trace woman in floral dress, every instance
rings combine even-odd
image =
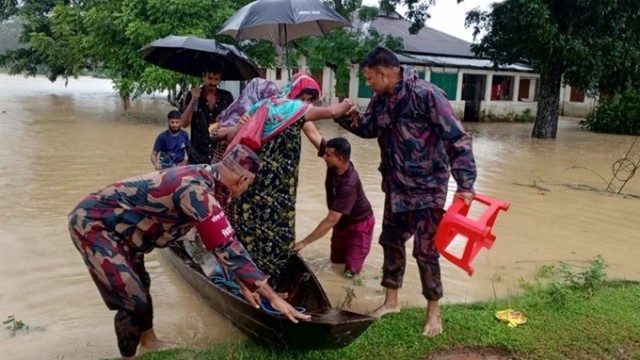
[[[243,243],[258,267],[270,276],[270,284],[274,287],[292,252],[292,247],[295,240],[295,208],[301,147],[301,133],[303,132],[318,147],[322,138],[311,121],[340,117],[350,109],[351,103],[348,99],[340,103],[325,107],[312,106],[312,103],[318,100],[320,89],[316,81],[305,74],[300,73],[294,76],[294,82],[283,91],[284,95],[280,98],[271,98],[254,105],[249,112],[251,116],[246,126],[242,128],[229,145],[228,149],[238,143],[243,143],[253,148],[262,160],[262,167],[251,187],[235,202],[235,227],[237,238]]]

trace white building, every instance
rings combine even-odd
[[[418,34],[411,35],[408,30],[410,23],[396,13],[388,15],[381,15],[369,24],[361,24],[356,20],[352,26],[372,26],[380,33],[402,38],[404,49],[398,57],[402,64],[414,66],[421,77],[442,88],[447,94],[454,109],[466,121],[478,121],[484,115],[500,116],[510,114],[520,114],[528,110],[534,116],[537,109],[537,98],[540,76],[527,64],[514,64],[497,68],[490,59],[477,58],[470,48],[471,43],[425,26]],[[568,86],[563,86],[560,90],[560,100],[559,111],[561,115],[583,117],[594,109],[597,99],[587,97],[579,91]],[[359,76],[359,64],[352,64],[349,97],[362,106],[366,106],[372,94],[371,90]],[[323,99],[328,102],[337,101],[333,90],[335,82],[332,70],[326,67],[322,73],[312,74],[321,86]],[[287,70],[283,68],[263,70],[263,77],[276,82],[280,87],[288,82]],[[305,68],[305,58],[299,60],[299,68]]]

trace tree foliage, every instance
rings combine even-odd
[[[311,71],[321,71],[325,65],[334,70],[336,81],[335,92],[338,97],[348,97],[349,88],[351,64],[360,62],[369,50],[377,46],[383,45],[393,50],[402,50],[402,39],[380,34],[376,29],[361,26],[357,28],[340,29],[334,30],[325,37],[313,37],[302,39],[296,43],[296,48],[306,57],[308,66]],[[362,24],[373,20],[378,13],[378,9],[364,6],[358,9],[357,14]]]
[[[634,88],[630,88],[616,95],[612,99],[608,99],[602,102],[595,111],[588,116],[586,120],[582,123],[582,127],[591,131],[597,132],[640,136],[640,90]]]
[[[156,67],[144,61],[136,51],[154,40],[170,35],[190,35],[207,38],[212,38],[228,43],[234,43],[262,67],[272,67],[276,61],[276,50],[272,44],[261,40],[242,41],[238,43],[226,35],[217,36],[216,32],[231,15],[250,0],[33,0],[5,0],[0,5],[0,15],[3,20],[16,15],[24,22],[20,40],[24,47],[8,51],[0,60],[11,72],[33,76],[43,71],[51,81],[74,78],[86,70],[104,74],[113,80],[115,88],[124,99],[156,91],[168,90],[175,94],[176,85],[199,81],[190,77]],[[336,72],[337,92],[341,95],[347,95],[351,63],[357,63],[370,48],[382,44],[394,49],[402,48],[399,40],[383,36],[373,30],[354,29],[341,29],[331,32],[326,38],[305,38],[292,43],[293,55],[306,55],[311,70],[321,70],[326,64]],[[367,18],[378,12],[371,8],[362,7],[361,0],[334,0],[329,3],[348,18],[353,11],[359,13],[361,18]]]
[[[589,0],[506,0],[495,4],[490,11],[473,10],[467,14],[466,24],[473,27],[476,36],[482,32],[487,32],[479,43],[471,46],[477,55],[489,57],[499,64],[506,64],[522,61],[528,61],[541,76],[537,116],[532,133],[533,138],[555,138],[557,133],[559,96],[559,90],[563,80],[573,86],[588,92],[594,92],[598,89],[620,90],[628,82],[638,78],[639,48],[640,4],[634,0],[611,0],[607,1]]]

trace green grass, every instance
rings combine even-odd
[[[424,319],[424,309],[406,309],[397,314],[388,315],[374,323],[363,335],[347,348],[341,350],[300,352],[271,349],[249,342],[226,344],[206,349],[178,349],[144,354],[141,360],[250,359],[254,360],[267,359],[334,360],[351,359],[425,359],[436,351],[464,347],[495,347],[508,351],[516,359],[576,359],[640,359],[640,284],[628,282],[603,280],[596,288],[563,284],[563,302],[555,301],[553,287],[546,293],[539,291],[525,291],[525,295],[495,301],[466,304],[444,305],[442,309],[444,333],[436,338],[426,338],[421,335]],[[528,319],[527,323],[516,328],[511,328],[495,319],[495,312],[507,308],[513,308],[522,311]]]

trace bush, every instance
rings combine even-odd
[[[527,108],[520,114],[515,114],[514,117],[514,122],[534,122],[535,120],[535,116],[532,112],[531,109]]]
[[[622,93],[614,96],[612,99],[601,102],[593,113],[592,112],[582,124],[582,127],[591,131],[605,133],[629,135],[640,135],[640,91],[633,89],[629,89]]]
[[[519,114],[513,111],[509,111],[508,113],[504,114],[496,114],[490,111],[482,110],[480,114],[480,121],[483,122],[532,122],[535,120],[535,116],[530,109],[526,109],[521,113]]]

